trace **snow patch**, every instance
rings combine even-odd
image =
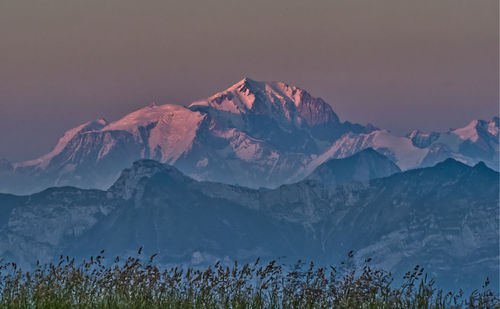
[[[493,135],[496,136],[498,136],[499,129],[497,125],[494,121],[490,121],[488,125],[488,132]]]
[[[473,142],[477,141],[479,137],[477,132],[478,120],[474,120],[471,122],[466,126],[462,128],[456,129],[450,132],[458,136],[463,140],[469,140]]]
[[[208,158],[204,158],[200,160],[196,163],[196,167],[205,167],[207,166],[209,161]]]

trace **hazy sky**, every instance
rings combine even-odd
[[[342,120],[374,124],[402,135],[411,129],[440,130],[461,126],[473,118],[489,118],[498,114],[499,0],[432,0],[356,1],[253,0],[239,1],[219,0],[201,1],[57,0],[49,1],[2,0],[0,4],[0,156],[15,161],[33,158],[48,151],[65,131],[83,122],[101,117],[113,120],[151,102],[185,104],[224,89],[246,76],[259,80],[281,80],[305,89],[329,102]]]

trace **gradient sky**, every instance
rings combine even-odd
[[[83,122],[101,117],[112,121],[151,102],[185,104],[224,89],[246,76],[259,80],[281,80],[305,89],[329,102],[342,120],[374,124],[403,135],[413,128],[427,130],[443,130],[461,126],[474,118],[489,118],[498,114],[499,0],[441,0],[345,1],[263,0],[241,1],[218,0],[202,1],[59,0],[45,1],[6,0],[0,3],[0,156],[15,162],[32,158],[49,151],[63,132]]]

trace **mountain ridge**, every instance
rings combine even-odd
[[[498,224],[493,213],[498,213],[498,173],[481,163],[471,167],[451,158],[434,166],[401,172],[360,183],[355,180],[334,186],[305,180],[294,184],[283,185],[275,189],[253,189],[220,183],[197,181],[181,173],[177,168],[151,160],[140,160],[133,163],[107,191],[82,189],[71,187],[52,188],[29,196],[0,195],[0,204],[5,215],[0,222],[0,256],[14,258],[22,264],[32,262],[37,258],[43,262],[58,258],[60,253],[82,257],[104,249],[113,256],[132,254],[137,247],[144,246],[148,253],[158,253],[160,263],[209,264],[219,259],[229,262],[236,260],[243,262],[260,257],[268,259],[278,256],[286,256],[292,260],[313,258],[319,264],[340,260],[347,251],[354,250],[359,261],[371,256],[376,264],[401,275],[416,263],[424,266],[434,276],[450,283],[467,281],[477,285],[489,274],[498,270]],[[369,150],[364,153],[379,154]]]
[[[232,86],[205,99],[193,102],[188,107],[170,104],[146,106],[112,122],[101,119],[83,124],[66,132],[51,152],[37,159],[18,163],[0,162],[0,192],[31,193],[52,186],[72,185],[87,188],[107,188],[118,178],[120,171],[139,159],[143,158],[156,160],[176,166],[184,173],[196,179],[235,184],[256,188],[263,187],[274,188],[287,183],[293,183],[305,178],[317,167],[330,159],[347,157],[367,148],[372,148],[390,159],[403,170],[433,165],[449,157],[471,164],[483,161],[490,167],[498,170],[498,116],[489,121],[475,120],[465,127],[442,133],[426,133],[414,131],[405,137],[396,136],[385,130],[341,121],[330,105],[320,98],[315,98],[303,89],[280,82],[261,82],[246,78]]]

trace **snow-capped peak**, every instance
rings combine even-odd
[[[44,169],[49,163],[51,159],[55,156],[59,154],[65,148],[69,141],[79,134],[91,131],[96,131],[101,129],[108,125],[108,121],[104,118],[100,118],[94,121],[90,121],[83,124],[67,131],[64,134],[58,141],[56,145],[52,151],[41,157],[37,159],[24,162],[13,165],[16,167],[37,165]]]
[[[458,136],[463,140],[471,140],[472,142],[476,142],[478,138],[478,136],[477,127],[479,122],[477,119],[472,121],[469,124],[464,127],[456,129],[451,132],[452,133]]]
[[[291,86],[283,82],[267,82],[257,81],[249,78],[245,78],[227,89],[216,94],[204,100],[197,101],[192,103],[188,108],[197,109],[201,107],[227,112],[233,114],[250,114],[265,115],[280,121],[291,122],[299,124],[305,123],[310,126],[316,125],[327,122],[339,122],[338,117],[327,103],[320,98],[313,97],[304,90],[295,86]]]
[[[472,121],[464,127],[456,129],[451,131],[451,133],[456,135],[463,140],[468,140],[472,142],[477,142],[479,138],[481,132],[495,136],[493,137],[498,137],[499,117],[494,117],[491,121],[487,121],[481,120],[476,119]]]
[[[115,122],[109,123],[104,119],[100,119],[85,123],[66,132],[56,145],[51,152],[37,159],[16,164],[15,167],[34,166],[44,169],[48,166],[52,159],[63,151],[70,141],[79,134],[98,131],[103,134],[110,131],[125,131],[131,133],[138,144],[146,142],[146,146],[150,151],[154,151],[154,157],[163,162],[174,162],[182,153],[191,148],[198,127],[205,116],[184,106],[168,104],[164,105],[157,105],[154,103],[135,111],[129,114]],[[97,158],[99,159],[108,154],[111,149],[115,146],[116,142],[113,137],[108,136],[102,144]],[[148,137],[146,141],[143,140],[144,129],[148,131]]]

